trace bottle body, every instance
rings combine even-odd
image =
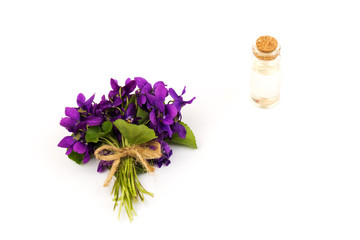
[[[254,56],[253,61],[251,68],[250,79],[250,94],[253,101],[260,107],[266,108],[275,105],[279,101],[280,97],[280,92],[282,77],[281,69],[280,64],[280,56],[278,56],[272,60],[261,60]]]

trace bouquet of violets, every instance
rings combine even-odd
[[[98,104],[94,102],[95,94],[88,99],[81,93],[77,97],[77,107],[65,107],[65,117],[61,119],[60,125],[66,128],[72,135],[64,137],[57,146],[67,149],[66,155],[78,164],[86,164],[94,157],[99,160],[97,172],[109,170],[109,174],[103,186],[108,186],[112,178],[115,177],[112,192],[114,203],[114,210],[119,206],[119,218],[123,206],[131,222],[136,214],[133,205],[133,201],[144,200],[144,194],[154,196],[151,192],[146,191],[139,181],[137,174],[155,171],[154,166],[160,167],[169,165],[172,152],[169,143],[181,144],[193,148],[197,148],[195,137],[192,131],[182,120],[181,108],[192,103],[195,97],[188,101],[183,100],[185,88],[179,96],[174,89],[166,87],[164,83],[160,81],[152,85],[143,78],[137,77],[133,80],[127,79],[124,86],[119,86],[117,79],[111,79],[111,90],[106,98],[104,94]]]

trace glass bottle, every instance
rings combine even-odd
[[[282,76],[281,72],[280,63],[280,46],[275,38],[268,36],[260,36],[256,41],[252,48],[254,56],[253,57],[253,62],[251,67],[250,84],[250,94],[252,99],[259,107],[266,108],[270,107],[274,105],[279,101],[280,95],[280,89]]]

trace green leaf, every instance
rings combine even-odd
[[[185,127],[186,131],[186,135],[185,139],[179,137],[177,133],[174,134],[171,139],[165,140],[170,143],[174,143],[184,145],[194,149],[197,149],[197,146],[195,136],[193,132],[190,128],[189,126],[182,122],[178,122]]]
[[[155,131],[144,125],[137,125],[128,123],[121,119],[119,119],[114,122],[115,127],[120,131],[123,137],[127,140],[130,145],[136,145],[140,144],[145,143],[156,138]]]
[[[136,98],[136,94],[134,94],[134,96],[133,94],[131,98],[130,98],[128,103],[130,104],[131,103],[135,103]]]
[[[99,135],[101,132],[101,130],[99,126],[94,126],[89,128],[88,129],[86,133],[85,138],[85,139],[87,143],[92,142],[97,143],[99,140]]]
[[[136,117],[140,117],[142,119],[138,121],[140,123],[138,124],[142,124],[149,118],[149,114],[148,112],[144,110],[139,107],[138,106],[137,111]]]
[[[113,125],[110,121],[105,121],[102,125],[102,130],[105,134],[111,132]]]
[[[80,165],[82,162],[85,154],[80,154],[74,151],[71,151],[73,152],[69,154],[68,157],[75,162]]]

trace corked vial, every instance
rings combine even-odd
[[[256,41],[252,48],[253,54],[254,55],[251,69],[250,82],[250,94],[253,101],[260,107],[266,108],[270,107],[274,105],[279,101],[280,97],[280,89],[282,78],[281,70],[280,65],[280,46],[278,42],[274,37],[268,36],[260,36]]]

